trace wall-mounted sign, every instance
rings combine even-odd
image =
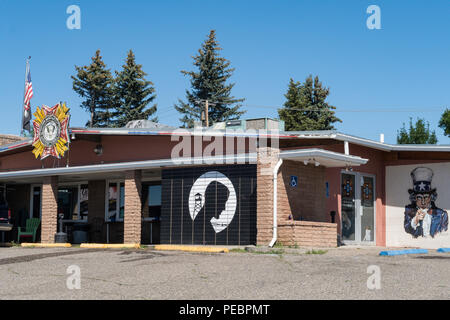
[[[62,157],[68,149],[69,140],[68,127],[70,117],[69,110],[65,104],[58,104],[50,108],[44,104],[40,110],[39,106],[34,114],[35,118],[33,122],[34,132],[34,138],[32,144],[34,148],[33,153],[36,158],[41,157],[41,159],[45,159],[46,157],[51,156],[58,158]]]
[[[298,185],[298,176],[290,176],[290,186],[293,187],[297,187]]]

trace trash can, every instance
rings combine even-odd
[[[72,238],[72,242],[75,244],[85,243],[88,242],[88,232],[89,226],[85,223],[75,223],[73,226]]]

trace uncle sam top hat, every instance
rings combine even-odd
[[[433,172],[430,168],[422,167],[417,167],[411,172],[411,176],[413,181],[413,189],[408,190],[410,194],[411,193],[432,193],[436,191],[436,189],[432,189],[431,183],[433,176]]]

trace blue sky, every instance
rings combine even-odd
[[[450,1],[440,1],[355,1],[289,1],[241,0],[213,1],[200,0],[180,1],[97,0],[83,1],[22,1],[0,0],[0,106],[2,113],[0,120],[1,133],[19,134],[26,56],[32,56],[31,70],[34,92],[32,108],[43,104],[52,105],[65,100],[71,109],[71,126],[83,126],[90,116],[79,107],[81,100],[72,89],[71,75],[75,73],[74,65],[87,65],[97,49],[101,50],[105,62],[111,70],[119,70],[129,49],[133,49],[138,63],[142,65],[156,89],[159,121],[171,125],[179,125],[179,115],[172,107],[179,97],[184,99],[185,89],[189,88],[189,81],[179,70],[192,70],[192,58],[211,29],[215,29],[224,57],[230,60],[236,70],[231,80],[236,83],[233,96],[245,99],[246,118],[277,116],[277,107],[283,104],[289,78],[303,81],[309,74],[318,75],[324,84],[330,88],[329,102],[337,107],[337,114],[344,122],[335,126],[341,132],[378,140],[380,133],[384,133],[387,142],[395,143],[397,130],[412,116],[425,118],[436,131],[440,144],[450,144],[450,140],[437,125],[445,107],[450,107]],[[381,8],[381,30],[370,30],[366,27],[367,7],[373,3]],[[67,7],[74,4],[81,8],[81,30],[70,30],[66,28]]]

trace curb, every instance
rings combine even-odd
[[[140,244],[112,244],[92,243],[82,243],[81,245],[80,243],[80,248],[100,249],[116,249],[131,248],[138,249],[140,248]]]
[[[194,246],[178,245],[155,245],[154,248],[155,250],[164,251],[180,251],[191,252],[212,253],[228,253],[229,249],[226,248],[214,247]]]
[[[49,248],[56,248],[60,247],[69,248],[73,246],[69,243],[21,243],[21,247],[30,247]]]
[[[391,256],[409,254],[427,254],[429,250],[425,249],[408,249],[406,250],[396,250],[382,251],[378,254],[381,256]]]

